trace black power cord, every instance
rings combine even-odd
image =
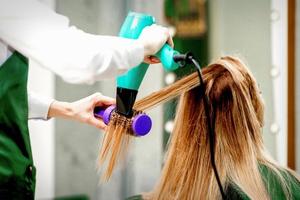
[[[174,55],[173,59],[174,59],[175,62],[179,63],[180,66],[184,66],[188,64],[192,64],[196,67],[199,79],[200,84],[199,86],[200,92],[204,97],[204,105],[205,113],[207,120],[207,124],[209,140],[210,155],[210,159],[211,163],[217,182],[221,195],[223,200],[227,200],[227,197],[222,186],[217,169],[215,162],[215,121],[214,112],[213,115],[213,119],[210,118],[209,102],[209,98],[208,97],[205,93],[205,87],[202,73],[201,68],[199,64],[192,54],[192,53],[188,52],[190,53]]]

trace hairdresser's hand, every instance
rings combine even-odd
[[[154,55],[160,50],[165,43],[167,43],[172,47],[174,46],[173,41],[168,29],[164,27],[154,24],[153,25],[145,27],[140,35],[138,39],[139,43],[140,41],[144,47],[144,62],[151,64],[158,63],[160,62],[159,59],[153,56]]]
[[[49,109],[48,116],[49,118],[54,117],[59,117],[74,120],[94,126],[100,129],[104,129],[107,127],[106,126],[102,120],[94,117],[94,108],[97,106],[101,106],[106,107],[115,104],[115,99],[105,96],[104,96],[100,93],[96,93],[92,95],[77,101],[70,103],[66,102],[54,101],[51,105]]]

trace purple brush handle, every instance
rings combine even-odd
[[[144,114],[138,114],[133,118],[132,125],[132,129],[134,132],[136,136],[143,136],[149,133],[152,127],[152,121],[150,117],[148,115]],[[110,120],[111,114],[116,108],[116,106],[114,105],[112,105],[106,108],[96,107],[94,111],[94,116],[102,119],[107,126]]]
[[[114,105],[110,105],[112,106],[106,107],[108,108],[96,107],[94,111],[94,116],[100,118],[102,118],[105,124],[108,125],[109,121],[110,121],[111,113],[115,110],[116,106]]]

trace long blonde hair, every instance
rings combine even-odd
[[[211,118],[215,117],[215,160],[222,184],[225,189],[232,185],[252,199],[271,199],[260,172],[260,165],[266,166],[277,175],[287,198],[290,199],[290,189],[289,185],[282,176],[283,169],[278,166],[266,155],[262,139],[262,133],[264,106],[256,81],[244,63],[237,58],[228,56],[221,58],[203,70],[203,75],[206,94],[210,100]],[[153,191],[144,195],[144,199],[157,199],[161,200],[176,199],[221,199],[219,190],[210,162],[210,153],[207,129],[207,120],[204,112],[203,97],[197,88],[199,84],[197,74],[193,73],[179,81],[138,101],[135,105],[136,110],[146,110],[181,94],[175,119],[175,123],[161,176]]]

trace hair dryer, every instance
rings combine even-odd
[[[138,92],[139,87],[141,83],[148,68],[149,64],[143,63],[135,67],[130,70],[125,74],[117,77],[117,84],[116,107],[116,112],[123,115],[127,117],[131,117],[133,113],[132,109]],[[155,23],[155,19],[153,16],[145,14],[133,12],[129,12],[121,28],[119,35],[121,37],[133,39],[137,39],[144,28],[151,25]],[[174,61],[174,56],[180,54],[167,44],[165,44],[162,48],[155,56],[160,59],[160,60],[165,70],[174,70],[181,66]]]

